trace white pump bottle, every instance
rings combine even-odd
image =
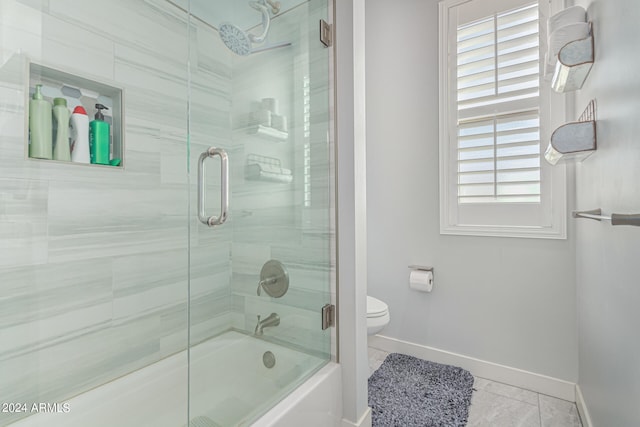
[[[72,147],[71,158],[72,162],[83,163],[90,164],[89,133],[89,119],[85,109],[81,106],[77,106],[74,110],[70,120],[72,143]]]

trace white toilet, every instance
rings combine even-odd
[[[368,335],[375,335],[386,327],[390,320],[389,310],[387,304],[371,296],[367,296],[367,331]]]

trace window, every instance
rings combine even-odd
[[[564,166],[555,169],[541,160],[551,126],[550,115],[565,109],[561,96],[552,97],[548,84],[541,75],[544,63],[546,10],[533,0],[446,0],[440,3],[440,94],[441,122],[440,127],[441,233],[449,234],[491,235],[517,237],[565,238],[566,208]]]

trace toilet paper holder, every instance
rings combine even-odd
[[[411,270],[409,277],[409,287],[414,290],[422,292],[431,292],[433,288],[434,280],[434,271],[433,267],[430,267],[418,265],[409,265],[409,269]]]
[[[435,270],[433,269],[435,268],[431,267],[416,265],[409,265],[408,268],[414,270],[430,271],[432,272]]]

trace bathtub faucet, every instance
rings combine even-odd
[[[263,336],[263,329],[266,327],[272,327],[280,325],[280,318],[277,313],[273,313],[263,320],[260,320],[261,316],[257,315],[258,321],[253,335],[259,336]]]

